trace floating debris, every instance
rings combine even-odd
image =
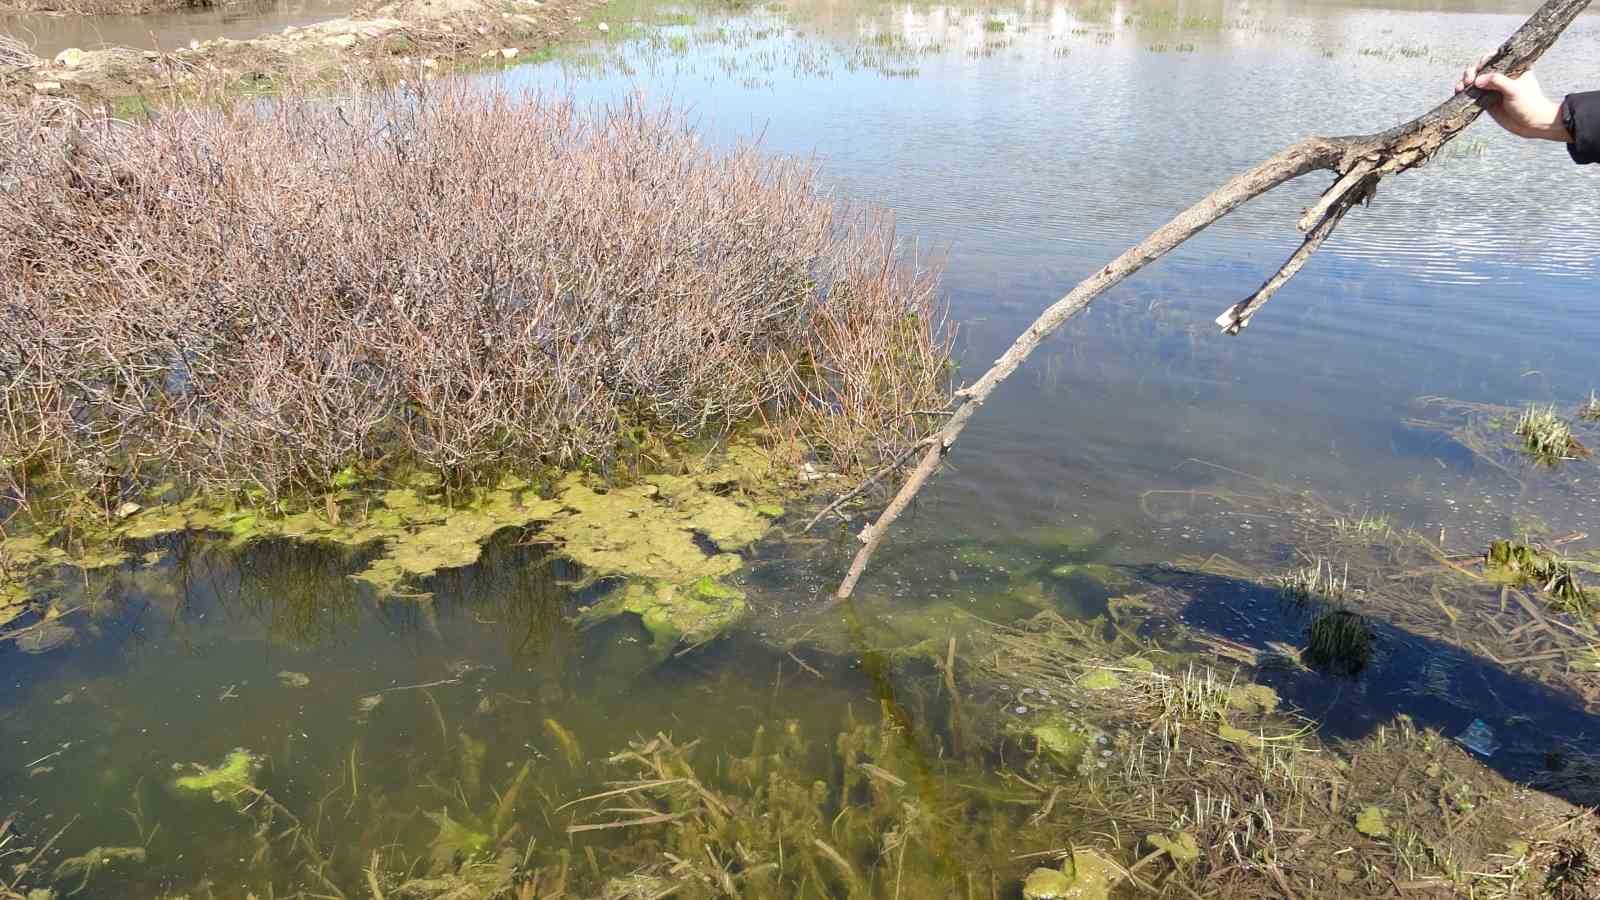
[[[310,677],[303,673],[285,670],[277,673],[277,677],[284,686],[292,688],[304,688],[310,685],[311,681]]]
[[[1492,756],[1501,746],[1490,726],[1481,719],[1476,719],[1457,736],[1456,740],[1468,749],[1481,756],[1488,757]]]

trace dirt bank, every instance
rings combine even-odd
[[[48,60],[36,56],[18,40],[0,34],[0,95],[17,102],[58,95],[89,102],[136,98],[151,102],[212,92],[241,93],[273,91],[283,84],[328,81],[358,73],[363,77],[416,75],[483,61],[498,65],[524,58],[561,40],[604,33],[603,23],[592,16],[603,0],[391,0],[362,5],[350,16],[243,40],[220,38],[162,51],[116,47],[88,50],[69,47]]]

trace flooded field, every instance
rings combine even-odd
[[[1600,446],[1600,423],[1582,413],[1599,381],[1600,295],[1594,172],[1573,166],[1559,147],[1518,142],[1483,122],[1422,171],[1388,182],[1240,338],[1218,336],[1211,319],[1254,289],[1298,242],[1292,224],[1325,184],[1315,177],[1258,200],[1114,290],[1043,349],[989,403],[845,606],[826,607],[870,506],[804,531],[819,495],[759,508],[759,540],[726,541],[699,519],[674,534],[721,567],[695,587],[698,603],[738,613],[724,631],[672,618],[604,562],[630,542],[589,537],[588,556],[562,551],[534,513],[497,532],[476,562],[419,579],[424,597],[382,597],[367,577],[383,560],[374,548],[278,533],[245,542],[241,517],[137,539],[119,568],[58,571],[48,585],[53,616],[21,621],[0,653],[0,788],[11,822],[0,894],[49,887],[64,897],[1051,897],[1039,867],[1063,867],[1088,898],[1120,881],[1128,896],[1393,896],[1591,896],[1525,875],[1556,831],[1518,831],[1600,801],[1600,652],[1584,599],[1481,564],[1491,541],[1513,537],[1560,549],[1562,571],[1581,582],[1600,569],[1600,469],[1577,448]],[[596,109],[642,96],[686,111],[710,142],[814,158],[840,199],[892,210],[900,233],[942,258],[962,378],[975,379],[1047,303],[1226,178],[1303,135],[1376,131],[1442,100],[1461,65],[1508,35],[1532,6],[1512,3],[1036,3],[977,7],[792,2],[734,8],[610,6],[605,38],[541,63],[478,76],[484,85],[569,95]],[[1600,18],[1581,16],[1538,69],[1551,93],[1600,88]],[[1574,427],[1571,460],[1525,454],[1516,421],[1529,404],[1550,404]],[[221,34],[225,21],[149,25],[163,46],[191,27]]]

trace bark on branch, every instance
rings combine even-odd
[[[1215,320],[1226,334],[1237,334],[1261,308],[1309,259],[1353,207],[1370,199],[1381,179],[1422,165],[1499,97],[1472,88],[1447,100],[1417,118],[1373,135],[1306,138],[1232,179],[1113,260],[1043,312],[977,382],[955,393],[960,404],[929,444],[912,473],[874,523],[858,534],[862,543],[835,595],[836,601],[848,598],[888,529],[934,473],[972,417],[1000,383],[1013,373],[1044,339],[1085,308],[1100,294],[1203,230],[1244,203],[1302,175],[1323,170],[1336,174],[1335,182],[1298,222],[1304,242],[1255,293],[1233,305]],[[1588,4],[1590,0],[1547,0],[1489,59],[1482,71],[1499,71],[1515,77],[1529,69]]]

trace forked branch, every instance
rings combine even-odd
[[[1083,281],[1043,312],[981,378],[955,394],[960,404],[930,442],[917,465],[876,521],[858,535],[862,543],[835,594],[835,600],[847,599],[889,528],[933,474],[973,415],[997,386],[1017,369],[1038,345],[1105,291],[1185,241],[1246,202],[1304,174],[1324,170],[1336,174],[1335,182],[1298,222],[1306,236],[1298,249],[1254,294],[1229,308],[1216,321],[1226,334],[1237,334],[1275,293],[1298,272],[1353,207],[1371,198],[1381,178],[1423,165],[1499,97],[1471,88],[1412,120],[1372,135],[1305,138],[1224,184]],[[1518,76],[1532,66],[1588,4],[1590,0],[1547,0],[1488,60],[1481,70]]]

